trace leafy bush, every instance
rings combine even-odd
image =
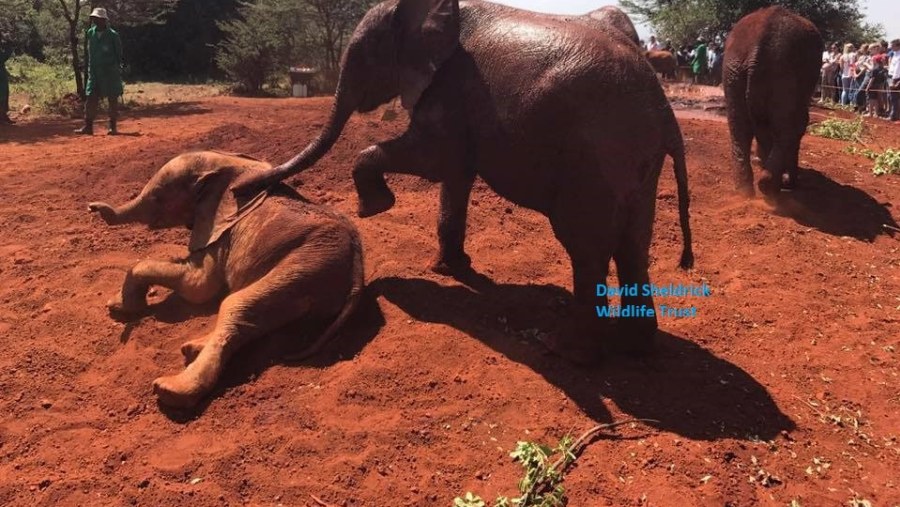
[[[32,108],[40,112],[53,114],[72,115],[78,107],[77,100],[73,102],[70,92],[75,89],[73,71],[67,64],[63,63],[40,62],[32,57],[23,55],[14,57],[7,62],[7,68],[10,74],[11,92],[15,94],[25,94]]]
[[[888,148],[883,153],[879,153],[870,149],[859,149],[853,146],[848,146],[847,152],[861,155],[875,162],[873,169],[873,174],[879,176],[893,174],[900,174],[900,150]]]
[[[861,140],[864,132],[864,126],[863,117],[859,116],[856,120],[851,121],[834,118],[830,118],[818,123],[809,126],[809,132],[814,135],[827,138],[846,141],[853,141],[857,142]]]
[[[292,55],[303,42],[297,39],[303,32],[302,22],[303,16],[296,2],[284,0],[260,0],[256,3],[245,3],[239,10],[240,19],[219,23],[219,27],[225,35],[225,40],[218,45],[216,57],[217,65],[232,79],[237,83],[237,92],[259,93],[264,85],[276,82],[287,74],[287,66],[283,63],[290,60]]]

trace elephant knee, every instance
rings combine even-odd
[[[371,178],[372,176],[383,172],[382,163],[381,159],[382,155],[379,146],[372,146],[359,153],[353,169],[353,177],[357,180]]]

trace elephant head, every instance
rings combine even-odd
[[[376,5],[364,17],[356,29],[342,58],[341,71],[330,117],[320,133],[299,155],[265,175],[241,181],[235,191],[245,191],[286,178],[313,165],[330,150],[339,137],[346,123],[354,112],[369,112],[399,96],[405,109],[412,110],[442,64],[455,52],[459,45],[460,25],[459,0],[392,0]]]
[[[197,251],[216,241],[228,228],[262,201],[262,194],[247,202],[240,202],[228,189],[240,176],[250,173],[261,173],[271,167],[267,164],[248,157],[214,153],[191,153],[176,157],[164,165],[150,180],[137,197],[117,207],[101,202],[89,203],[89,210],[98,213],[108,225],[139,223],[154,229],[185,227],[191,230],[190,251]]]

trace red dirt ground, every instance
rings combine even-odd
[[[900,242],[883,228],[900,217],[891,205],[900,198],[900,177],[873,177],[869,160],[843,152],[846,143],[807,136],[802,151],[801,188],[776,206],[732,195],[727,127],[720,119],[682,118],[688,149],[697,268],[687,274],[676,269],[681,242],[671,166],[668,162],[661,181],[651,275],[656,284],[708,282],[714,293],[709,299],[673,298],[656,302],[698,306],[698,318],[662,319],[658,354],[643,360],[612,358],[596,369],[576,368],[546,353],[534,338],[557,327],[571,286],[569,262],[542,216],[509,204],[480,183],[472,197],[467,247],[477,270],[488,278],[464,284],[425,269],[436,248],[437,188],[416,178],[391,177],[399,201],[393,210],[372,219],[356,219],[350,169],[357,151],[402,131],[403,124],[374,114],[356,116],[329,157],[293,181],[304,195],[355,217],[367,250],[368,301],[328,352],[311,363],[287,364],[278,357],[284,341],[252,348],[232,363],[220,389],[194,414],[159,409],[149,386],[154,378],[181,368],[180,344],[213,324],[215,305],[195,309],[162,289],[153,297],[154,315],[129,326],[110,320],[104,306],[131,264],[144,257],[182,255],[186,231],[151,232],[137,227],[106,227],[85,208],[92,199],[119,202],[135,194],[158,167],[178,153],[202,147],[244,152],[280,163],[312,139],[327,116],[331,100],[260,100],[221,97],[146,107],[122,121],[122,137],[72,138],[72,121],[36,120],[0,130],[0,324],[5,352],[0,357],[0,505],[316,505],[310,494],[340,506],[450,506],[454,497],[471,490],[487,498],[514,494],[520,468],[507,457],[518,439],[550,443],[599,423],[640,417],[657,421],[622,426],[589,446],[565,481],[572,506],[657,505],[841,505],[862,498],[879,507],[900,505],[900,376]],[[900,126],[876,122],[867,143],[873,148],[900,147]]]

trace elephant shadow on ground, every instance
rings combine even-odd
[[[776,213],[793,219],[799,224],[816,229],[827,234],[837,236],[848,236],[864,241],[873,241],[881,234],[893,235],[892,227],[896,229],[898,225],[892,216],[889,203],[882,204],[867,193],[853,186],[840,184],[815,169],[801,169],[798,176],[798,186],[794,191],[778,194],[768,201],[774,205]]]
[[[533,338],[536,330],[550,331],[564,319],[571,295],[560,287],[549,285],[495,285],[482,275],[470,279],[468,285],[445,286],[423,279],[382,278],[371,283],[369,289],[387,299],[417,320],[449,325],[477,339],[512,360],[528,366],[559,388],[590,417],[599,423],[610,422],[611,416],[603,400],[609,399],[624,412],[636,418],[656,420],[650,426],[688,438],[709,441],[725,438],[769,440],[783,431],[794,429],[795,425],[778,407],[765,388],[739,367],[714,355],[688,340],[666,332],[659,332],[657,336],[658,351],[647,359],[610,358],[596,368],[577,367],[552,355]]]
[[[376,336],[386,322],[377,301],[367,289],[363,294],[356,311],[323,349],[309,358],[295,359],[304,353],[307,345],[324,331],[331,321],[319,322],[301,321],[278,330],[261,339],[246,345],[229,361],[216,388],[195,408],[187,410],[175,409],[158,404],[161,412],[174,422],[185,423],[201,416],[212,402],[228,391],[245,384],[255,378],[274,365],[281,365],[289,367],[324,368],[354,357]],[[188,312],[205,311],[198,307],[183,314],[189,316]],[[216,304],[208,314],[216,313]]]

